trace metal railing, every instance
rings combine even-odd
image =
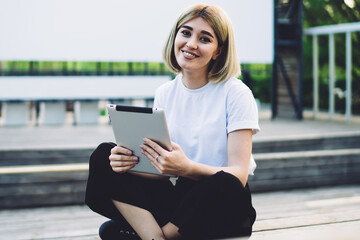
[[[329,117],[332,121],[334,117],[335,107],[335,93],[336,95],[335,82],[336,77],[335,68],[335,47],[334,34],[345,34],[346,38],[346,57],[345,61],[346,71],[346,80],[345,99],[346,97],[345,118],[346,122],[349,123],[351,119],[351,105],[352,93],[351,84],[352,78],[351,74],[352,70],[352,50],[351,33],[360,31],[360,22],[356,22],[354,23],[350,23],[315,27],[309,28],[304,30],[304,35],[308,35],[312,36],[313,44],[313,114],[315,119],[319,111],[319,65],[318,42],[318,35],[329,35]]]

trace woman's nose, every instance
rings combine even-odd
[[[187,42],[186,45],[188,48],[192,49],[196,49],[197,47],[197,41],[195,37],[190,37]]]

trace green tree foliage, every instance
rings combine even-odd
[[[347,1],[341,0],[303,0],[303,12],[304,20],[303,24],[304,28],[312,27],[317,26],[337,24],[343,23],[356,22],[360,20],[360,0]],[[348,2],[353,2],[353,6],[345,4]]]

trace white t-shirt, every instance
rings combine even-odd
[[[161,108],[165,110],[167,122],[171,140],[179,144],[188,158],[196,162],[219,167],[224,166],[228,166],[227,141],[227,134],[235,130],[244,129],[252,129],[253,134],[257,133],[260,129],[258,123],[258,112],[256,102],[250,89],[240,80],[233,78],[221,83],[215,84],[210,82],[204,86],[198,89],[189,89],[185,87],[182,81],[182,76],[178,75],[174,80],[166,83],[157,89],[154,103],[154,107]],[[248,173],[252,175],[257,165],[252,156]]]

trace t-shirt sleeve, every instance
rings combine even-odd
[[[156,91],[154,99],[154,108],[163,108],[161,103],[161,94],[159,93],[159,89],[157,90]]]
[[[227,100],[227,133],[237,130],[244,129],[251,129],[253,134],[255,134],[260,131],[258,120],[258,110],[256,102],[251,90],[247,87],[239,84],[240,85],[233,85],[228,93]]]
[[[155,93],[154,102],[154,108],[158,108],[165,109],[166,105],[165,107],[166,102],[165,97],[166,99],[166,94],[165,94],[169,84],[169,82],[164,84],[163,85],[156,89]]]

